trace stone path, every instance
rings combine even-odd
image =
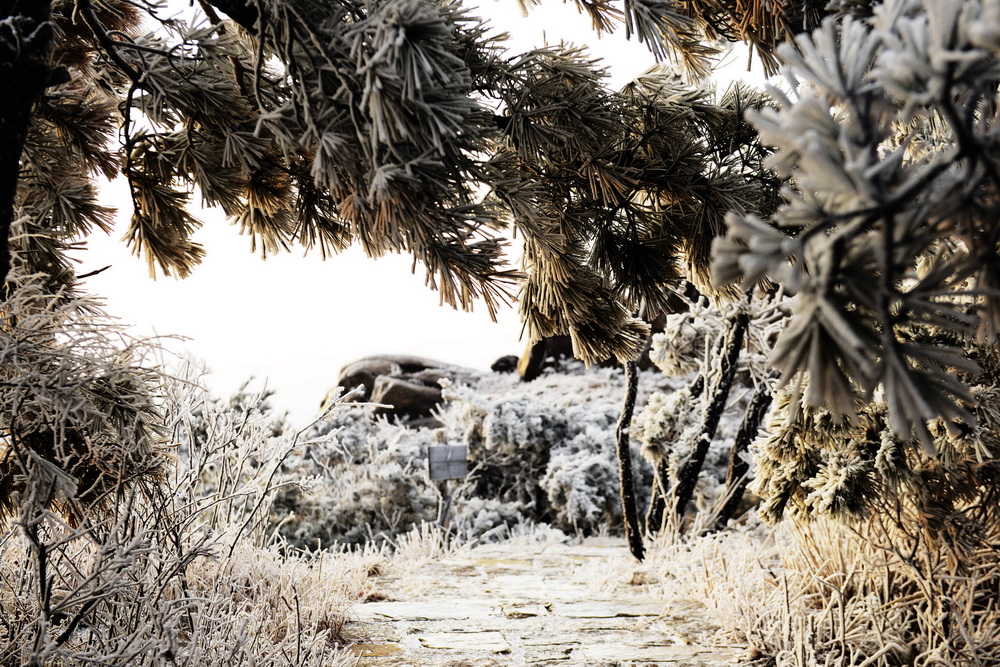
[[[548,544],[491,544],[432,562],[402,575],[378,577],[378,590],[387,599],[361,604],[345,631],[357,642],[352,648],[359,665],[378,667],[426,666],[443,667],[484,667],[498,665],[672,665],[690,667],[729,667],[739,664],[745,647],[716,645],[714,630],[698,603],[676,601],[665,607],[662,587],[649,580],[648,570],[631,560],[621,539],[589,539],[578,545]]]

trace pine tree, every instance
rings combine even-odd
[[[850,527],[844,552],[813,540],[814,556],[850,562],[852,591],[870,591],[865,613],[844,614],[840,643],[826,658],[853,665],[851,656],[871,656],[864,664],[922,664],[925,660],[964,664],[992,664],[1000,660],[991,636],[997,624],[992,605],[1000,575],[995,548],[1000,530],[1000,451],[997,440],[997,349],[1000,273],[1000,160],[996,149],[1000,83],[1000,7],[994,2],[888,0],[876,6],[858,3],[856,15],[825,18],[819,28],[776,50],[792,90],[770,90],[777,107],[763,109],[750,119],[774,151],[766,164],[788,180],[779,208],[769,219],[737,213],[727,217],[728,235],[715,244],[714,277],[719,285],[774,280],[795,296],[787,305],[790,317],[770,357],[784,384],[756,459],[755,490],[764,498],[760,513],[774,522],[786,515],[801,521],[831,518]],[[905,616],[894,647],[873,655],[866,641]],[[816,598],[829,609],[844,603],[819,592]]]
[[[577,356],[588,362],[634,359],[644,345],[647,327],[633,312],[662,310],[668,290],[686,276],[709,290],[709,250],[728,210],[766,215],[773,206],[775,189],[759,168],[764,153],[742,115],[761,98],[737,87],[720,100],[696,83],[686,83],[668,67],[655,68],[618,92],[607,88],[602,67],[579,49],[560,46],[509,55],[484,24],[453,1],[393,0],[371,3],[322,0],[218,0],[199,2],[191,23],[168,17],[155,1],[53,0],[28,3],[10,0],[0,5],[0,78],[12,100],[0,109],[0,277],[9,292],[24,276],[41,275],[45,291],[72,305],[79,282],[67,253],[87,234],[110,229],[116,210],[100,198],[99,179],[124,178],[130,194],[128,243],[154,273],[185,277],[202,261],[204,251],[190,236],[200,225],[192,204],[221,208],[265,256],[298,244],[327,256],[358,242],[370,256],[406,251],[425,266],[428,284],[450,305],[470,309],[478,298],[491,313],[520,286],[517,296],[530,338],[569,333]],[[675,4],[645,1],[615,5],[580,3],[600,32],[621,24],[660,57],[673,57],[702,74],[713,51],[703,39],[719,33],[719,23]],[[514,233],[524,238],[523,274],[507,265],[504,236]]]

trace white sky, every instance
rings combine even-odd
[[[132,326],[137,335],[177,335],[187,338],[168,347],[187,351],[206,362],[212,372],[205,380],[216,393],[226,396],[252,375],[277,392],[272,402],[301,424],[313,416],[326,392],[335,385],[340,367],[363,356],[387,353],[418,355],[484,370],[501,355],[522,353],[521,326],[514,309],[504,310],[495,324],[482,306],[471,314],[439,306],[438,295],[424,286],[422,265],[412,274],[409,256],[390,256],[374,261],[355,248],[323,262],[317,254],[304,257],[301,249],[263,260],[250,251],[250,238],[241,236],[217,210],[197,214],[207,225],[193,237],[208,251],[204,262],[187,280],[150,279],[144,261],[132,256],[121,240],[131,213],[125,189],[116,183],[106,187],[107,199],[122,206],[117,227],[111,236],[96,235],[89,240],[78,273],[83,273],[111,264],[111,269],[85,280],[89,291],[104,298],[109,312]],[[645,47],[625,41],[623,32],[597,40],[586,17],[579,15],[573,7],[550,0],[523,18],[515,0],[485,1],[480,10],[497,28],[512,33],[508,48],[518,52],[562,40],[588,45],[591,53],[613,64],[611,84],[618,88],[654,64]],[[730,68],[737,71],[746,63],[743,57]]]

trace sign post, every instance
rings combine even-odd
[[[468,449],[466,445],[432,445],[428,447],[428,473],[431,480],[436,483],[441,500],[439,505],[438,522],[440,526],[445,527],[452,498],[452,494],[448,489],[448,480],[465,478],[469,471],[468,457]]]

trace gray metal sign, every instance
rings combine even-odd
[[[429,476],[432,481],[464,478],[469,472],[467,445],[435,445],[428,447],[428,466]]]

